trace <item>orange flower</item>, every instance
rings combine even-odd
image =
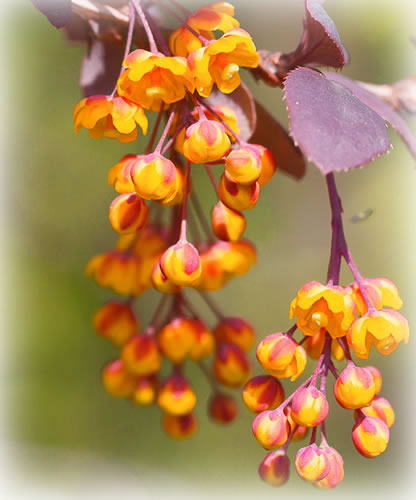
[[[260,155],[256,149],[247,146],[245,147],[241,147],[230,152],[230,153],[225,160],[225,171],[227,175],[227,178],[239,184],[251,184],[259,179],[262,171],[262,167]]]
[[[160,262],[161,269],[167,278],[174,284],[180,286],[188,286],[197,281],[201,274],[201,267],[199,253],[193,245],[186,241],[179,240],[178,242],[167,249],[162,256]]]
[[[186,129],[186,136],[183,145],[183,154],[189,161],[195,164],[209,163],[221,159],[230,150],[230,141],[223,125],[217,122],[203,118]]]
[[[196,397],[189,383],[182,375],[176,374],[169,376],[162,384],[158,396],[158,403],[162,410],[173,415],[183,415],[192,411],[196,403]]]
[[[123,194],[131,193],[135,191],[134,185],[130,175],[131,169],[135,163],[139,159],[138,155],[128,154],[123,157],[120,161],[111,168],[108,174],[108,184],[114,188],[118,193]]]
[[[218,342],[224,342],[238,345],[243,351],[248,352],[251,348],[255,340],[255,332],[253,326],[242,318],[236,317],[224,317],[216,326],[213,332]]]
[[[236,417],[238,413],[238,407],[234,399],[230,395],[223,393],[216,393],[212,398],[209,403],[209,415],[215,422],[223,424],[227,424],[233,421]]]
[[[121,234],[135,233],[142,229],[147,222],[149,211],[145,202],[134,193],[122,194],[115,198],[110,206],[109,215],[110,222],[114,230]]]
[[[248,409],[254,413],[258,413],[266,410],[270,410],[274,409],[284,401],[284,391],[280,382],[273,377],[268,375],[264,375],[262,376],[258,376],[251,379],[246,383],[243,389],[243,400]]]
[[[137,137],[137,125],[139,125],[144,135],[146,135],[148,126],[148,121],[141,106],[131,102],[127,99],[122,97],[115,97],[103,95],[97,95],[88,97],[79,102],[74,109],[73,118],[77,135],[81,127],[85,127],[88,131],[89,136],[98,139],[105,137],[118,140],[124,143],[134,141]]]
[[[270,485],[276,487],[284,485],[288,481],[289,477],[290,461],[284,450],[275,450],[265,456],[260,465],[258,472],[261,479]]]
[[[216,354],[214,362],[214,374],[216,379],[223,384],[230,387],[238,387],[245,383],[250,373],[250,365],[246,355],[242,349],[236,345],[232,344],[221,344]]]
[[[238,241],[244,233],[246,226],[246,220],[243,214],[234,210],[227,208],[220,200],[214,207],[212,211],[212,228],[215,235],[220,239],[226,241]]]
[[[162,421],[162,426],[164,430],[170,438],[178,440],[186,439],[190,437],[195,434],[198,428],[198,422],[196,417],[191,413],[183,415],[175,415],[164,413]]]
[[[114,397],[130,397],[134,390],[137,382],[137,377],[128,372],[122,360],[118,359],[107,364],[102,371],[102,379],[105,390]]]
[[[99,335],[109,339],[116,345],[123,346],[129,338],[139,330],[139,323],[136,316],[128,303],[113,301],[107,303],[96,311],[93,320],[93,324]]]
[[[364,290],[373,306],[377,309],[381,309],[384,307],[389,307],[397,310],[401,308],[403,304],[402,300],[401,300],[397,286],[390,280],[386,278],[381,277],[372,279],[368,278],[364,280]],[[367,305],[361,291],[355,281],[351,286],[353,294],[353,298],[357,306],[358,313],[363,316],[367,311]]]
[[[221,176],[218,191],[219,197],[222,203],[230,209],[238,212],[246,210],[251,210],[257,202],[260,194],[260,185],[256,181],[250,184],[243,184],[237,183],[230,179],[226,173]]]

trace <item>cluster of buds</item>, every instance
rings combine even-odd
[[[189,381],[184,374],[186,361],[197,363],[209,378],[213,392],[208,411],[214,421],[228,423],[236,417],[238,408],[233,398],[219,387],[235,388],[243,385],[251,374],[247,353],[256,340],[252,325],[240,318],[225,316],[206,293],[219,290],[234,277],[245,275],[256,261],[256,251],[252,242],[242,239],[247,222],[241,211],[254,207],[261,187],[271,179],[276,169],[276,163],[270,152],[261,145],[247,143],[239,137],[240,123],[234,108],[209,98],[214,85],[219,93],[231,93],[240,86],[239,67],[257,67],[259,56],[250,35],[240,27],[231,4],[221,2],[206,6],[189,15],[166,43],[161,32],[138,0],[130,0],[130,21],[123,65],[112,95],[86,97],[74,109],[75,132],[84,127],[93,138],[108,137],[128,144],[138,137],[137,124],[145,136],[148,128],[148,113],[155,113],[154,128],[144,153],[126,155],[109,170],[108,183],[118,194],[109,208],[109,220],[118,237],[116,247],[92,258],[85,272],[102,287],[109,288],[126,299],[107,302],[94,316],[94,326],[99,335],[113,342],[120,349],[118,358],[105,366],[102,376],[105,389],[114,396],[129,399],[142,407],[157,403],[163,412],[162,426],[169,436],[179,439],[191,436],[197,430],[197,421],[193,411],[197,400]],[[197,164],[208,173],[207,180],[213,186],[217,200],[209,222],[192,187],[192,168]],[[151,288],[163,295],[147,328],[141,329],[134,307],[135,298]],[[219,320],[211,332],[185,294],[185,287],[198,291]],[[141,48],[132,51],[136,16],[140,19],[148,39],[149,51]],[[160,370],[165,361],[172,364],[171,375],[161,381]],[[213,170],[224,164],[224,170],[218,185]],[[165,223],[164,210],[170,211],[170,224]],[[212,356],[212,370],[203,364]]]
[[[271,452],[260,463],[259,476],[270,485],[279,486],[287,482],[289,475],[289,459],[286,453],[290,443],[306,436],[311,428],[310,443],[296,453],[295,468],[301,478],[320,488],[335,488],[344,477],[343,459],[337,451],[328,445],[325,429],[329,406],[326,394],[328,372],[332,373],[335,379],[333,390],[336,400],[342,408],[353,410],[355,423],[352,429],[352,440],[358,452],[366,458],[376,457],[386,450],[389,439],[389,428],[394,424],[395,414],[390,402],[379,395],[382,383],[381,372],[374,366],[359,366],[353,361],[351,351],[359,359],[368,359],[372,347],[385,356],[392,353],[401,342],[407,343],[409,335],[408,321],[397,311],[402,305],[398,290],[394,283],[386,278],[367,279],[362,277],[353,261],[345,240],[339,203],[335,185],[332,176],[327,176],[333,217],[333,238],[327,285],[313,281],[302,286],[289,306],[289,318],[296,318],[296,323],[285,333],[274,333],[263,339],[257,346],[257,359],[267,375],[255,377],[246,384],[243,391],[243,398],[248,409],[258,414],[253,422],[252,430],[259,444]],[[312,374],[286,400],[279,379],[289,378],[294,381],[304,373],[308,356],[319,361]],[[341,258],[345,260],[356,280],[350,285],[338,286]],[[334,361],[342,362],[346,360],[346,367],[339,373]],[[297,329],[303,336],[299,342],[293,338]],[[320,445],[317,444],[317,429],[320,428]]]

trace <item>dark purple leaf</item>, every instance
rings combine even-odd
[[[257,125],[256,129],[249,142],[260,144],[269,149],[275,158],[278,169],[298,179],[302,178],[305,174],[306,168],[305,160],[302,153],[295,145],[285,129],[281,124],[274,119],[272,115],[267,112],[263,106],[256,101]]]
[[[84,58],[81,68],[80,83],[84,96],[100,94],[110,94],[114,87],[120,72],[124,50],[124,46],[93,38],[90,44],[88,53]]]
[[[341,41],[334,23],[322,6],[325,0],[305,0],[305,6],[306,16],[304,24],[304,29],[301,41],[295,52],[288,55],[289,59],[292,60],[292,67],[299,65],[305,66],[309,65],[320,66],[328,66],[337,68],[341,68],[349,62],[349,56]]]
[[[210,106],[217,106],[222,105],[231,107],[237,116],[237,121],[240,131],[240,137],[244,140],[250,139],[256,127],[257,120],[254,100],[251,93],[242,81],[241,85],[234,91],[230,94],[224,94],[215,88],[211,93],[210,97],[203,100]]]
[[[70,19],[72,15],[72,0],[31,0],[34,6],[41,12],[45,15],[51,24],[58,28],[63,27]]]
[[[315,70],[307,68],[299,68],[289,73],[285,83],[285,93],[289,116],[289,122],[292,136],[309,160],[315,163],[324,175],[336,171],[340,171],[364,165],[389,149],[390,143],[386,130],[386,125],[384,121],[378,114],[363,103],[345,86],[338,82],[328,80],[323,74]]]
[[[327,78],[334,82],[337,82],[349,88],[357,98],[373,110],[391,125],[403,139],[413,156],[416,157],[416,139],[412,132],[403,118],[390,105],[374,94],[362,87],[355,81],[335,73],[325,73]]]

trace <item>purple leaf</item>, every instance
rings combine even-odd
[[[315,163],[324,175],[336,171],[346,170],[366,164],[389,149],[390,143],[386,130],[386,125],[384,121],[378,114],[363,103],[346,87],[338,82],[328,80],[323,74],[315,70],[306,68],[298,68],[290,73],[285,81],[285,93],[289,116],[290,129],[293,137],[309,160]]]
[[[89,47],[88,53],[84,58],[81,68],[80,83],[84,96],[100,94],[106,95],[111,93],[115,85],[120,72],[123,57],[124,49],[122,45],[115,44],[93,38]]]
[[[394,128],[404,141],[413,156],[416,157],[416,139],[412,132],[403,118],[387,103],[369,91],[362,87],[355,81],[335,73],[328,72],[324,74],[328,79],[339,84],[341,84],[350,89],[356,97],[366,105],[373,110],[385,120]]]
[[[295,51],[287,56],[292,60],[291,68],[297,65],[308,66],[306,65],[323,66],[329,66],[337,68],[341,68],[349,62],[349,56],[341,41],[334,23],[322,6],[325,0],[305,0],[305,7],[306,15],[303,34],[299,45]]]
[[[72,0],[31,0],[34,6],[41,12],[45,15],[51,24],[58,28],[63,27],[70,19],[72,15]]]
[[[275,158],[278,169],[298,179],[302,178],[305,174],[306,168],[305,160],[300,150],[295,145],[285,129],[281,124],[274,119],[272,115],[267,112],[264,107],[256,101],[257,126],[250,142],[260,144],[269,149]]]

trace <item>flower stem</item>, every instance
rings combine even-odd
[[[210,166],[206,164],[204,164],[206,171],[213,185],[216,192],[217,194],[218,192],[218,185],[214,175]]]
[[[157,145],[155,149],[155,153],[161,153],[162,147],[163,145],[170,128],[176,113],[176,107],[174,104],[174,107],[170,114],[167,122],[161,136]]]
[[[187,161],[185,173],[184,183],[185,189],[183,197],[181,217],[181,224],[179,241],[183,241],[183,242],[187,240],[186,234],[187,220],[187,204],[189,192],[190,176],[191,162]]]
[[[155,54],[159,52],[150,26],[141,6],[141,0],[131,0],[141,21],[147,36],[151,52]]]

